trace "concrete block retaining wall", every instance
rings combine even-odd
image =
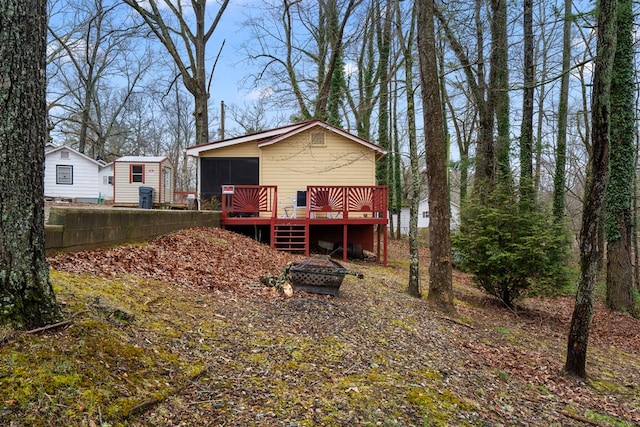
[[[220,221],[221,213],[212,211],[192,211],[137,209],[62,207],[50,207],[48,223],[45,227],[45,241],[47,253],[66,252],[76,251],[131,242],[145,241],[177,230],[196,227],[220,227]]]

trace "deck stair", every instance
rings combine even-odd
[[[276,224],[274,228],[274,247],[279,250],[294,252],[305,251],[306,244],[308,237],[308,226],[304,224]]]

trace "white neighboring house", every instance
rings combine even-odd
[[[429,219],[430,215],[429,212],[428,199],[425,198],[420,201],[418,211],[418,229],[425,229],[429,227]],[[406,206],[401,207],[400,220],[401,222],[400,227],[401,235],[408,235],[409,233],[410,207]],[[451,230],[459,228],[460,220],[459,208],[455,203],[451,202],[450,207],[451,221],[450,226]],[[390,212],[389,216],[393,222],[394,228],[397,223],[397,214],[391,214]]]
[[[70,199],[75,202],[94,203],[104,200],[112,200],[114,189],[113,183],[114,167],[113,163],[106,163],[100,160],[95,160],[66,145],[58,146],[48,143],[45,149],[45,161],[44,194],[46,198],[63,199]]]

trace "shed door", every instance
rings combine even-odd
[[[201,158],[201,196],[202,200],[209,200],[214,197],[218,200],[221,200],[221,186],[226,184],[239,185],[259,185],[259,158]]]
[[[166,203],[170,203],[172,202],[171,171],[169,168],[163,168],[163,190],[164,198],[163,202]]]

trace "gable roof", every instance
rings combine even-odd
[[[65,145],[56,146],[56,145],[49,143],[45,147],[45,157],[49,156],[54,153],[65,150],[72,152],[78,156],[86,160],[87,161],[95,164],[101,168],[111,165],[111,163],[107,163],[103,161],[93,159],[90,157],[69,146]]]
[[[114,160],[117,162],[127,162],[150,163],[160,163],[169,159],[165,156],[124,156]]]
[[[198,145],[187,148],[186,153],[190,156],[198,156],[203,152],[231,146],[249,142],[255,142],[260,148],[275,144],[294,135],[316,127],[321,127],[329,131],[337,134],[377,152],[381,157],[388,152],[382,147],[318,119],[313,120],[307,121],[243,136],[232,138],[225,140]]]

